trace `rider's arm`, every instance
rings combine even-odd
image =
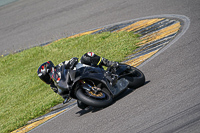
[[[78,62],[78,58],[74,57],[72,58],[70,59],[72,60],[65,61],[59,64],[58,66],[60,67],[64,65],[64,68],[67,69],[73,69],[74,66],[75,68],[75,66]]]
[[[118,67],[119,65],[119,63],[114,61],[110,61],[107,59],[102,57],[101,60],[100,66],[101,65],[108,67]]]
[[[69,61],[64,61],[58,64],[59,68],[60,67],[64,65],[65,69],[69,69],[70,65],[70,61],[68,60]]]

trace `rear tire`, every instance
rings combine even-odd
[[[105,94],[105,98],[101,99],[97,99],[86,94],[88,93],[84,92],[88,90],[85,90],[81,88],[82,89],[78,89],[76,93],[76,97],[85,104],[88,105],[95,107],[99,107],[100,108],[105,107],[111,104],[113,100],[113,99],[110,94],[102,90],[102,94],[103,93]]]
[[[123,77],[129,81],[129,83],[128,87],[133,88],[137,88],[145,84],[145,77],[143,73],[138,69],[134,67],[131,67],[130,71],[134,72],[133,73],[129,75]]]

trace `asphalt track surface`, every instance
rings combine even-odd
[[[132,133],[139,132],[144,133],[155,132],[159,133],[168,132],[186,132],[198,133],[200,130],[200,85],[199,81],[200,61],[200,30],[200,0],[195,0],[191,1],[187,0],[137,0],[110,0],[102,1],[98,0],[94,1],[90,0],[63,0],[57,1],[51,0],[47,1],[37,0],[19,0],[19,1],[0,7],[0,54],[6,54],[6,52],[12,52],[20,49],[34,46],[77,33],[106,25],[137,18],[139,18],[156,15],[169,14],[177,14],[187,16],[190,20],[190,25],[187,31],[175,43],[139,68],[145,73],[147,84],[135,90],[126,92],[112,105],[106,108],[99,110],[82,111],[76,106],[75,106],[29,132],[33,133],[76,132],[98,133],[103,132],[115,133],[120,132]]]

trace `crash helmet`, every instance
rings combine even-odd
[[[44,63],[40,65],[40,66],[37,71],[38,77],[47,84],[49,84],[53,81],[52,80],[49,75],[49,73],[52,69],[54,67],[54,63],[53,65],[52,61],[48,61]]]

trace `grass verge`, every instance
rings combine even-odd
[[[68,60],[73,57],[77,57],[79,58],[85,53],[91,51],[97,54],[110,60],[121,62],[119,61],[123,61],[126,56],[132,53],[133,50],[137,48],[135,44],[141,41],[138,39],[139,35],[134,34],[131,32],[122,32],[116,33],[104,32],[104,33],[92,35],[87,35],[79,37],[73,38],[64,38],[50,44],[51,45],[40,47],[36,47],[14,54],[6,56],[0,59],[0,69],[1,67],[0,82],[0,131],[4,133],[12,131],[20,127],[25,125],[28,121],[32,119],[40,116],[48,112],[49,108],[54,106],[59,103],[61,103],[63,99],[58,95],[53,92],[48,85],[44,84],[38,77],[36,72],[39,66],[44,62],[50,60],[57,64],[65,60]]]

